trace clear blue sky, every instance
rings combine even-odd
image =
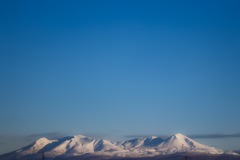
[[[118,0],[104,1],[6,1],[0,1],[0,148],[0,153],[6,152],[29,143],[23,140],[30,135],[59,134],[83,134],[112,139],[120,139],[135,135],[166,135],[178,132],[188,135],[198,134],[202,135],[219,134],[240,134],[240,9],[240,1],[214,1],[193,0],[185,1],[143,1],[139,0],[133,1]],[[240,149],[240,138],[205,139],[199,139],[198,141],[226,149]],[[20,140],[14,143],[12,139]]]

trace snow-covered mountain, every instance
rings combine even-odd
[[[198,152],[213,154],[222,154],[223,152],[222,150],[216,149],[217,148],[207,146],[199,143],[183,135],[178,133],[168,138],[162,143],[157,147],[159,147],[161,151],[163,151],[168,154],[170,153],[181,152]]]
[[[21,159],[23,160],[28,159],[37,159],[41,158],[42,154],[49,159],[67,158],[71,157],[84,156],[94,156],[117,157],[152,157],[162,155],[169,155],[179,153],[193,153],[211,155],[220,155],[225,153],[224,151],[198,143],[191,139],[179,133],[164,139],[154,136],[146,138],[138,138],[120,142],[112,142],[107,140],[95,139],[90,138],[82,135],[78,135],[64,138],[56,140],[49,140],[46,138],[41,138],[35,142],[31,144],[16,151],[5,154],[0,156],[0,160]],[[232,152],[228,152],[228,154],[239,155]]]

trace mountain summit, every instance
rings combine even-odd
[[[162,151],[166,151],[169,155],[169,153],[184,152],[193,152],[200,153],[217,154],[222,154],[223,152],[222,150],[216,149],[217,148],[207,146],[199,143],[193,140],[182,134],[178,133],[168,138],[162,143],[160,144],[159,149],[160,147]]]
[[[221,155],[226,154],[226,152],[216,148],[207,146],[199,143],[193,140],[182,134],[178,133],[169,137],[165,139],[155,136],[144,138],[138,138],[120,142],[112,142],[107,140],[97,139],[90,138],[82,135],[71,136],[62,138],[57,140],[49,140],[46,138],[41,138],[35,142],[27,146],[20,149],[0,156],[0,160],[14,160],[18,159],[23,160],[31,159],[36,160],[41,158],[42,154],[48,159],[69,159],[78,157],[85,158],[90,156],[99,157],[108,157],[108,159],[119,157],[123,158],[130,157],[134,158],[138,157],[152,157],[165,155],[186,154],[214,155]],[[227,152],[227,154],[238,155],[238,154],[231,152]]]

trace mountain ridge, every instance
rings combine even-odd
[[[221,155],[226,154],[230,155],[239,156],[239,154],[232,152],[225,152],[222,150],[207,146],[199,143],[180,133],[178,133],[165,139],[157,136],[153,136],[144,138],[136,138],[124,141],[118,142],[112,142],[108,140],[100,139],[95,139],[91,138],[81,135],[70,136],[55,140],[50,140],[44,137],[39,139],[33,143],[27,146],[12,152],[6,154],[0,155],[0,160],[10,160],[19,159],[23,160],[28,159],[37,159],[41,158],[42,152],[49,159],[76,157],[79,156],[96,156],[117,157],[128,158],[147,157],[151,157],[167,155],[172,155],[182,153],[192,154],[211,155]]]

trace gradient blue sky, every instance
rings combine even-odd
[[[5,1],[0,2],[0,121],[0,154],[30,143],[26,139],[32,135],[46,135],[50,134],[63,135],[84,134],[117,140],[125,138],[131,135],[167,135],[179,132],[187,135],[236,134],[240,133],[240,12],[240,1],[205,1],[201,0],[191,1],[146,1],[136,0],[126,1],[122,0],[100,1]],[[239,137],[198,139],[201,142],[225,149],[240,149],[240,142]]]

